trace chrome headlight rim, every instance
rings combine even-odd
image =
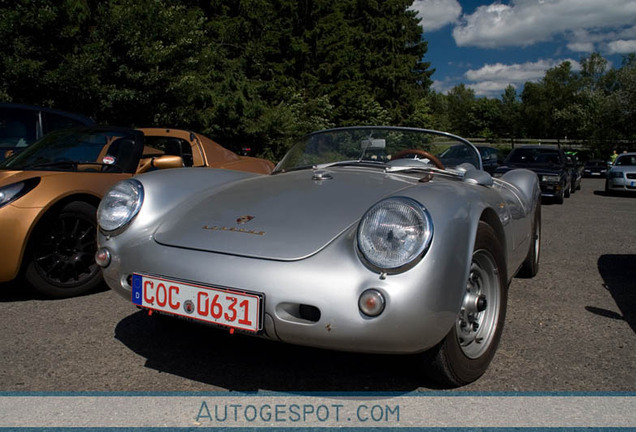
[[[135,179],[126,179],[114,185],[101,200],[97,212],[97,221],[100,232],[108,236],[115,236],[126,230],[126,229],[135,218],[141,209],[144,199],[144,189],[142,183]],[[114,217],[107,217],[112,215],[113,210],[117,201],[126,198],[123,194],[116,197],[117,193],[124,193],[133,192],[127,197],[132,199],[132,205],[127,205],[119,206],[129,209],[122,219],[113,222]],[[128,192],[124,189],[128,187]]]
[[[398,196],[384,199],[373,205],[361,218],[356,231],[356,250],[360,259],[368,268],[377,273],[392,274],[401,273],[408,270],[417,264],[426,254],[432,242],[433,234],[433,226],[432,219],[426,207],[416,200],[409,197]],[[409,254],[407,259],[394,263],[396,265],[382,265],[371,257],[361,244],[361,241],[367,220],[373,212],[383,207],[394,203],[397,203],[404,206],[417,214],[423,225],[422,238],[417,248]]]
[[[0,196],[0,208],[4,207],[14,202],[28,193],[32,190],[39,184],[41,179],[38,177],[31,178],[4,186],[0,187],[0,193],[4,194]]]

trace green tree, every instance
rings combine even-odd
[[[229,147],[251,146],[257,153],[279,158],[294,138],[316,127],[360,123],[404,124],[412,119],[430,87],[430,65],[423,61],[427,48],[417,16],[409,8],[411,0],[160,0],[21,0],[0,3],[0,96],[6,100],[52,106],[91,115],[100,122],[128,126],[157,125],[201,130]]]
[[[508,85],[501,97],[502,104],[501,107],[502,113],[501,117],[502,125],[501,130],[502,136],[512,140],[515,138],[521,138],[523,132],[521,117],[521,103],[519,100],[515,87],[512,85]]]
[[[464,136],[471,136],[478,129],[477,125],[476,108],[476,98],[474,90],[466,86],[462,83],[452,88],[446,96],[447,104],[447,111],[449,131],[456,134]]]

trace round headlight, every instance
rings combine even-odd
[[[428,247],[431,241],[433,230],[431,219],[425,208],[415,200],[403,197],[385,199],[374,205],[362,218],[357,231],[358,248],[363,257],[374,267],[382,271],[398,270],[421,257]]]
[[[132,179],[117,183],[104,197],[100,203],[97,213],[97,220],[100,227],[103,231],[111,233],[125,227],[136,215],[141,207],[143,200],[143,187],[139,181]]]

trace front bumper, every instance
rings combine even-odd
[[[636,193],[636,179],[631,179],[623,177],[615,177],[607,179],[607,184],[608,190],[619,192]]]
[[[557,197],[563,195],[564,191],[563,186],[559,183],[555,183],[541,182],[540,185],[541,193],[542,197],[546,197],[550,198]]]
[[[439,343],[455,324],[465,288],[467,267],[465,271],[460,270],[457,261],[440,259],[432,254],[434,246],[419,264],[405,273],[383,277],[361,265],[353,249],[353,232],[342,236],[324,250],[306,259],[295,261],[275,261],[249,258],[163,246],[149,239],[139,242],[128,242],[126,247],[119,250],[116,239],[99,238],[100,246],[110,249],[112,261],[103,271],[104,278],[109,286],[129,301],[131,297],[130,275],[135,272],[165,276],[169,278],[264,294],[263,337],[288,343],[336,350],[373,353],[414,353],[423,351]],[[381,291],[386,301],[385,311],[372,319],[359,311],[358,301],[362,292],[371,288]],[[313,320],[299,312],[302,304],[320,310],[319,318]]]

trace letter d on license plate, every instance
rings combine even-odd
[[[257,333],[261,328],[261,314],[262,296],[253,294],[174,281],[158,277],[134,274],[132,280],[132,302],[137,305],[162,312]]]

